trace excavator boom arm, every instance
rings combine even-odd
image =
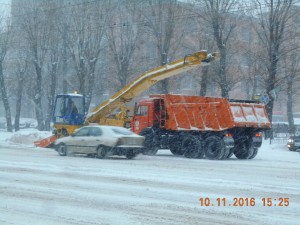
[[[97,122],[111,114],[115,109],[120,108],[120,104],[121,105],[132,100],[132,99],[148,89],[159,81],[179,74],[201,65],[206,65],[210,62],[217,58],[217,53],[209,54],[208,55],[207,51],[199,51],[183,58],[175,61],[163,66],[154,69],[146,72],[142,74],[134,80],[119,91],[108,100],[107,100],[97,107],[90,113],[86,117],[85,124],[93,123]]]

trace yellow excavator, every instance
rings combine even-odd
[[[148,89],[161,80],[172,77],[197,67],[207,65],[218,57],[218,53],[208,53],[204,50],[201,50],[165,65],[153,69],[142,74],[123,88],[109,99],[105,101],[94,109],[91,113],[85,113],[85,99],[83,95],[77,94],[61,94],[56,96],[55,105],[52,116],[52,121],[54,125],[54,135],[48,138],[35,142],[35,145],[39,147],[45,147],[49,146],[58,138],[70,135],[79,127],[93,123],[104,125],[110,125],[126,127],[130,127],[131,119],[133,119],[129,115],[130,109],[125,106],[125,103],[132,101],[132,99]]]

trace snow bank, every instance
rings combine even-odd
[[[29,146],[31,147],[34,146],[33,143],[35,141],[48,137],[52,135],[52,133],[48,131],[38,131],[37,129],[29,128],[31,129],[26,129],[15,132],[10,132],[0,131],[0,143],[6,143],[22,145]]]

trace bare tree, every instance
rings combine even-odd
[[[118,4],[111,15],[110,21],[116,21],[108,27],[106,31],[106,35],[110,50],[111,50],[113,61],[115,65],[117,72],[117,77],[119,81],[119,89],[127,84],[129,76],[130,76],[129,72],[130,64],[132,60],[133,54],[136,48],[137,43],[140,32],[140,28],[139,24],[134,21],[140,21],[140,12],[141,11],[137,10],[138,3],[131,1],[126,1],[122,4]]]
[[[210,71],[209,66],[205,66],[201,68],[202,74],[200,84],[200,88],[199,95],[201,96],[205,96],[207,92],[207,85],[214,80],[210,78],[213,76],[212,71]],[[200,28],[197,35],[198,39],[198,50],[201,49],[206,49],[210,51],[215,48],[215,44],[214,42],[207,33],[206,33],[203,34],[202,30],[200,30],[204,28]]]
[[[79,92],[87,96],[87,102],[86,106],[88,110],[93,93],[95,78],[95,70],[99,57],[102,46],[102,41],[104,34],[110,9],[110,1],[94,2],[95,1],[89,3],[76,5],[71,8],[71,17],[69,13],[65,14],[69,16],[68,24],[69,32],[66,43],[74,66],[79,83]]]
[[[285,37],[285,29],[289,19],[291,15],[290,10],[295,0],[284,0],[280,1],[274,0],[254,0],[255,8],[259,9],[258,19],[258,23],[257,34],[266,53],[266,61],[265,59],[268,75],[266,81],[266,91],[270,96],[268,104],[266,106],[267,112],[270,119],[272,121],[273,108],[274,104],[275,96],[270,93],[274,92],[280,80],[278,78],[278,64],[285,50],[282,48]]]
[[[288,46],[292,46],[293,50],[289,51],[287,54],[282,57],[282,64],[284,76],[286,81],[287,107],[287,114],[289,126],[289,133],[292,134],[296,131],[295,128],[293,113],[293,109],[295,96],[299,94],[300,74],[300,53],[299,55],[300,42],[299,37],[300,31],[297,24],[293,23],[289,23],[289,39],[285,41],[284,45],[286,49]]]
[[[294,121],[293,110],[295,104],[294,101],[297,95],[299,95],[300,79],[300,53],[299,55],[300,42],[299,35],[300,37],[299,21],[296,20],[300,17],[299,9],[295,8],[296,12],[293,8],[292,11],[293,17],[292,17],[288,27],[289,36],[288,40],[284,42],[284,46],[289,50],[285,58],[284,56],[284,71],[286,78],[286,82],[287,104],[287,114],[289,126],[289,133],[292,134],[296,132]]]
[[[20,129],[19,124],[20,126],[20,121],[22,101],[23,90],[25,85],[24,84],[25,80],[26,82],[26,74],[28,66],[28,60],[26,56],[27,55],[22,54],[22,50],[18,51],[18,56],[19,56],[15,66],[16,68],[16,77],[17,81],[16,94],[16,108],[14,124],[15,131],[17,131]]]
[[[229,98],[229,92],[232,87],[231,77],[228,76],[227,70],[228,64],[227,60],[228,54],[228,46],[229,38],[232,36],[234,28],[236,27],[236,21],[238,18],[238,16],[230,11],[237,9],[238,4],[238,0],[197,0],[200,6],[201,12],[200,10],[199,14],[202,18],[207,21],[211,28],[213,33],[214,39],[216,43],[220,55],[219,68],[216,74],[218,79],[216,79],[221,89],[221,96]]]
[[[49,40],[47,56],[47,74],[46,81],[47,79],[46,85],[47,83],[46,89],[48,89],[47,98],[47,105],[48,105],[46,113],[45,122],[45,130],[50,130],[51,117],[54,106],[55,97],[57,92],[57,83],[58,77],[57,79],[58,70],[62,56],[62,38],[59,31],[57,24],[60,23],[57,21],[61,18],[57,10],[50,10],[47,14],[48,21],[48,25],[51,32],[49,35]]]
[[[150,30],[154,37],[159,58],[159,64],[164,65],[168,63],[170,57],[174,56],[176,51],[180,45],[185,32],[176,32],[176,30],[179,26],[182,20],[183,20],[184,10],[181,6],[181,2],[177,0],[144,0],[141,6],[145,5],[145,9],[142,11],[146,21],[145,25],[150,28]],[[161,91],[164,93],[169,93],[168,78],[159,83]]]
[[[21,21],[22,30],[24,33],[26,43],[30,52],[30,61],[35,71],[35,81],[33,101],[34,101],[35,107],[36,118],[38,123],[38,130],[44,130],[44,116],[42,104],[43,88],[42,89],[43,77],[43,68],[45,63],[47,51],[48,50],[49,34],[50,31],[45,14],[45,10],[51,7],[51,4],[47,2],[33,2],[30,9],[30,13],[24,13]]]
[[[196,26],[191,26],[192,21],[187,21],[186,27],[191,27],[191,28],[183,43],[183,47],[192,51],[207,50],[211,52],[216,48],[215,43],[215,42],[212,37],[207,30],[205,26],[206,26],[202,19],[198,19],[200,20],[196,22],[194,18],[192,18]],[[210,68],[214,66],[214,64],[213,64],[209,66],[200,67],[199,69],[192,71],[193,75],[194,73],[195,79],[200,85],[199,95],[201,96],[205,96],[207,92],[208,86],[212,82],[214,81],[213,77],[214,75],[214,71]],[[192,10],[191,13],[193,12]]]
[[[8,95],[5,80],[3,68],[4,61],[8,50],[9,42],[10,30],[9,26],[5,26],[5,22],[1,17],[0,20],[0,68],[0,85],[2,100],[5,110],[6,115],[7,131],[12,132],[13,128],[12,126],[11,111],[9,103]]]
[[[259,94],[261,95],[262,90],[264,90],[264,85],[265,81],[264,79],[267,72],[264,67],[262,62],[263,54],[264,53],[259,50],[258,46],[254,46],[253,44],[249,47],[249,51],[248,53],[251,58],[251,65],[249,69],[247,75],[246,73],[247,86],[249,86],[249,92],[248,94],[251,99],[255,99],[258,93]]]

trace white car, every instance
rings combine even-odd
[[[99,158],[103,158],[107,156],[116,155],[123,155],[130,159],[134,157],[143,151],[143,147],[144,137],[136,134],[127,129],[122,127],[110,126],[102,126],[99,125],[95,126],[85,126],[77,130],[70,136],[61,138],[56,140],[54,144],[55,148],[59,155],[63,156],[80,153],[81,154],[86,154],[90,156],[96,156]]]

